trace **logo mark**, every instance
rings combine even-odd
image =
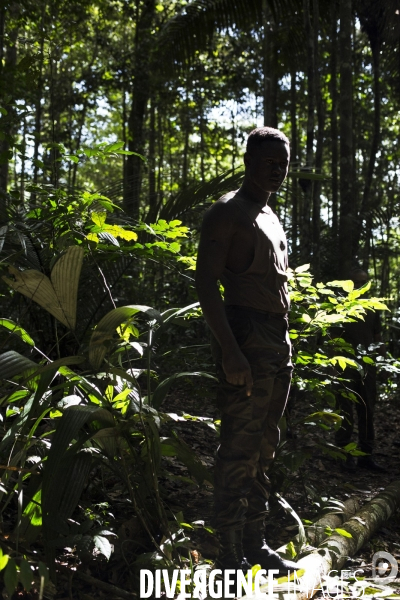
[[[372,562],[372,579],[379,579],[379,583],[386,584],[396,578],[398,571],[398,565],[397,561],[390,553],[383,551],[379,551],[373,555]],[[388,568],[391,568],[390,573],[388,573]]]

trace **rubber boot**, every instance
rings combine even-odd
[[[265,538],[265,528],[264,521],[257,521],[247,524],[244,529],[243,540],[244,552],[248,561],[253,565],[258,564],[267,571],[271,569],[279,570],[279,574],[286,575],[288,571],[294,571],[299,568],[294,562],[284,559],[267,545]]]

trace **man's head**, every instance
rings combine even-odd
[[[246,152],[244,156],[244,161],[246,169],[245,174],[246,179],[264,192],[272,193],[277,192],[280,186],[286,177],[289,165],[290,151],[288,138],[279,130],[269,127],[256,128],[249,134],[247,142]]]
[[[368,282],[369,278],[368,273],[362,269],[360,268],[355,268],[350,271],[350,277],[353,282],[354,282],[354,289],[358,289],[362,287]]]

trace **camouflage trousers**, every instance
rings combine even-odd
[[[267,473],[273,459],[280,437],[278,424],[286,405],[292,375],[291,346],[288,334],[287,316],[273,313],[263,313],[247,308],[227,306],[226,311],[229,323],[240,348],[250,364],[254,383],[251,396],[246,396],[246,388],[228,383],[222,368],[222,353],[218,343],[213,337],[211,344],[219,381],[217,392],[217,406],[221,414],[221,437],[216,459],[214,481],[214,505],[215,515],[214,526],[219,531],[242,528],[245,523],[263,519],[266,512],[270,486]]]

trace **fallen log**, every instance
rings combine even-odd
[[[317,546],[325,540],[329,536],[325,531],[328,527],[332,530],[341,527],[343,523],[350,519],[360,509],[360,505],[357,499],[353,498],[350,498],[343,503],[343,510],[340,512],[329,512],[324,515],[311,526],[307,528],[306,535],[308,542],[313,546]]]
[[[352,537],[345,537],[337,533],[333,534],[316,548],[297,562],[298,568],[305,571],[295,584],[286,585],[286,590],[282,589],[285,585],[274,588],[274,597],[281,600],[310,600],[318,590],[321,583],[332,571],[339,571],[350,557],[354,556],[370,538],[394,513],[400,505],[400,481],[394,481],[387,488],[364,506],[353,516],[340,526]],[[260,586],[260,592],[268,594],[268,584]]]
[[[339,527],[359,510],[360,506],[358,500],[354,498],[350,498],[343,503],[343,507],[341,511],[329,512],[324,515],[307,528],[306,533],[307,540],[311,546],[317,547],[322,541],[328,537],[326,530],[328,528],[334,530]],[[285,556],[288,543],[277,549],[277,552]],[[290,541],[296,546],[299,541],[299,537],[297,534],[294,539]],[[293,558],[288,556],[287,558]]]

